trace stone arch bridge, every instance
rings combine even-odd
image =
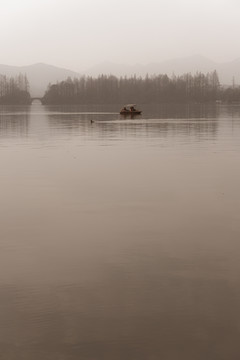
[[[43,100],[42,97],[31,97],[31,105],[34,101],[38,101],[42,103],[40,104],[43,104]]]

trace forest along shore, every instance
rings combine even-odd
[[[31,98],[29,88],[29,83],[26,75],[19,74],[18,76],[14,77],[8,77],[4,75],[0,75],[0,104],[13,105],[20,105],[18,104],[26,105],[31,104]]]
[[[221,84],[216,70],[205,74],[200,72],[193,75],[190,72],[180,76],[173,75],[171,78],[164,74],[143,77],[122,77],[118,78],[112,75],[102,75],[96,78],[88,77],[83,76],[79,78],[70,78],[55,84],[49,85],[41,99],[42,104],[48,105],[63,104],[123,104],[131,102],[140,104],[163,103],[173,102],[180,103],[205,103],[209,102],[226,103],[240,103],[240,86],[234,86],[227,87]],[[32,100],[30,95],[31,91],[26,75],[19,74],[18,76],[8,78],[4,75],[0,75],[0,104],[31,104]]]

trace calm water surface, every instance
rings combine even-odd
[[[0,190],[1,196],[0,219],[0,358],[6,360],[124,359],[203,360],[236,360],[240,358],[240,152],[240,107],[199,107],[143,107],[143,116],[133,119],[120,118],[117,107],[45,107],[36,103],[29,107],[0,107]]]

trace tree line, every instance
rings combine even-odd
[[[48,104],[58,104],[62,103],[69,104],[90,104],[119,103],[123,104],[128,102],[145,103],[178,102],[213,101],[217,99],[220,87],[220,84],[217,72],[214,71],[205,75],[197,72],[194,76],[190,73],[179,76],[173,75],[171,78],[166,75],[162,75],[146,76],[145,78],[133,76],[128,78],[102,75],[96,78],[81,76],[83,77],[73,79],[69,78],[66,80],[49,86],[43,98],[43,103]]]
[[[179,76],[172,75],[172,78],[165,74],[140,77],[122,77],[118,78],[112,75],[102,75],[96,78],[83,76],[79,78],[69,78],[64,81],[49,85],[42,99],[43,104],[125,104],[129,102],[142,104],[147,103],[165,103],[169,102],[184,103],[196,103],[222,101],[227,103],[240,102],[240,87],[235,85],[228,88],[221,86],[216,70],[205,74],[198,72],[193,75],[189,73]],[[29,91],[29,83],[26,75],[19,74],[17,77],[8,77],[0,74],[0,104],[31,104],[31,97]]]
[[[29,91],[29,83],[26,75],[19,74],[18,76],[14,77],[8,77],[4,75],[0,75],[0,104],[29,104],[31,103],[31,99]]]

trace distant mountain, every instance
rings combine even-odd
[[[167,74],[168,76],[172,76],[172,74],[179,75],[189,72],[196,73],[197,71],[205,73],[217,70],[221,84],[232,84],[233,76],[235,79],[235,83],[240,85],[240,59],[237,59],[231,62],[221,63],[215,62],[207,58],[200,55],[196,55],[188,57],[172,59],[158,63],[152,63],[145,65],[138,64],[134,65],[117,64],[106,62],[97,65],[86,70],[84,73],[93,76],[97,76],[100,74],[111,74],[117,76],[130,76],[135,74],[137,76],[144,76],[147,74],[151,75],[156,74]]]
[[[219,74],[220,80],[223,84],[233,84],[233,78],[236,85],[240,85],[240,58],[238,58],[233,61],[219,64],[217,68],[215,69],[217,70]]]
[[[71,76],[72,78],[81,76],[80,74],[73,71],[41,63],[37,63],[39,64],[35,64],[27,66],[16,66],[0,65],[0,74],[10,76],[14,76],[20,74],[18,73],[26,74],[29,81],[30,86],[30,90],[31,96],[35,97],[39,97],[43,96],[47,87],[49,83],[56,83],[57,81],[61,81],[66,79]]]
[[[125,76],[130,76],[135,74],[138,76],[145,76],[148,71],[147,70],[147,66],[139,64],[132,65],[111,63],[106,61],[91,67],[82,72],[86,73],[84,74],[91,76],[96,77],[103,74],[106,75]]]
[[[230,62],[222,63],[218,63],[199,55],[189,57],[178,58],[158,63],[152,63],[145,65],[140,64],[130,65],[106,62],[99,64],[84,71],[82,74],[88,75],[96,77],[102,74],[120,76],[130,76],[136,74],[136,76],[141,76],[157,74],[166,74],[172,77],[172,74],[179,75],[189,72],[194,73],[198,71],[205,73],[212,71],[216,69],[219,75],[220,82],[223,84],[231,85],[234,77],[236,86],[240,84],[240,58]],[[73,78],[75,77],[79,78],[81,74],[70,70],[42,63],[25,66],[16,66],[0,65],[0,74],[10,76],[14,76],[20,73],[27,75],[30,85],[30,92],[32,97],[42,97],[49,83],[53,84],[59,81],[65,80],[69,77]]]

